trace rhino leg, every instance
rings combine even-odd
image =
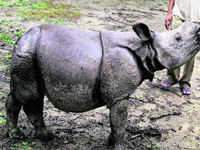
[[[35,101],[35,100],[23,105],[24,112],[25,112],[28,118],[31,123],[35,128],[36,132],[35,134],[36,138],[42,139],[44,140],[48,140],[52,138],[52,134],[46,129],[43,117],[43,108],[44,102],[43,100],[44,96],[42,96],[44,95],[40,96],[38,100]]]
[[[6,122],[6,130],[4,134],[6,134],[12,137],[17,137],[21,136],[21,133],[17,125],[18,117],[20,111],[22,106],[20,102],[15,99],[12,95],[9,95],[6,102],[6,109],[7,113]]]
[[[121,100],[116,103],[111,107],[110,108],[110,117],[111,133],[109,137],[109,142],[110,144],[114,144],[114,149],[117,150],[123,150],[125,149],[124,144],[124,137],[126,122],[127,118],[128,100],[126,99],[122,100]]]

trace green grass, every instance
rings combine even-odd
[[[2,120],[0,117],[0,124],[4,123],[5,121],[6,120],[2,118]]]
[[[9,1],[11,2],[0,0],[0,6],[24,6],[29,4],[30,3],[29,0],[24,0],[20,1],[22,0],[16,0],[15,2]]]
[[[18,145],[21,150],[28,150],[33,149],[28,145],[30,144],[26,141],[24,142],[23,140],[22,143]]]
[[[158,3],[157,4],[161,3],[162,4],[163,3],[168,4],[169,2],[169,0],[158,0],[154,2]]]
[[[8,44],[9,45],[14,45],[15,41],[12,40],[12,34],[4,32],[2,33],[0,33],[0,41],[2,41]]]
[[[157,144],[153,141],[150,143],[152,144],[152,148],[153,150],[158,149],[159,149],[159,145],[158,147]]]
[[[6,123],[6,119],[4,119],[6,116],[6,112],[5,110],[2,114],[0,111],[0,116],[4,116],[2,117],[0,117],[0,124],[4,123],[5,121]]]
[[[0,92],[0,99],[2,99],[6,94],[2,92]],[[1,116],[1,112],[0,114]]]
[[[8,62],[10,65],[12,56],[11,54],[7,54],[6,57],[7,64]]]
[[[69,142],[70,141],[66,140],[65,139],[64,144],[69,144]]]
[[[13,25],[13,24],[12,20],[10,20],[6,19],[8,20],[3,20],[0,22],[0,26],[9,26]]]
[[[1,40],[4,44],[5,43],[9,45],[12,45],[13,46],[17,40],[17,38],[15,38],[21,36],[24,32],[24,30],[19,30],[14,32],[13,33],[8,31],[4,31],[1,33],[0,34],[0,42]]]
[[[40,21],[42,20],[46,22],[44,23],[49,23],[62,24],[60,19],[67,18],[68,20],[77,19],[82,15],[80,12],[76,11],[74,7],[70,6],[65,3],[61,2],[51,2],[51,0],[36,1],[34,2],[30,0],[17,0],[14,2],[13,3],[9,1],[6,2],[2,0],[0,0],[0,6],[9,7],[7,6],[12,6],[18,12],[21,17],[28,21],[31,20],[36,20]],[[55,21],[55,19],[57,20],[59,21]],[[0,25],[1,27],[1,22]]]
[[[4,54],[0,55],[0,72],[2,72],[6,70],[10,67],[11,63],[11,59],[12,55],[10,54]],[[6,95],[3,95],[0,91],[0,99],[1,99]]]
[[[65,25],[64,24],[61,19],[56,20],[58,19],[51,20],[47,19],[43,18],[45,19],[42,19],[38,22],[43,23],[49,23],[61,25]]]
[[[35,142],[32,142],[31,139],[28,139],[28,141],[21,141],[20,143],[16,144],[12,147],[10,148],[13,150],[33,150],[34,148],[32,147],[35,147]]]
[[[1,0],[0,1],[0,6],[10,6],[14,3],[10,2],[5,2]]]
[[[1,61],[5,60],[9,63],[10,63],[10,60],[12,56],[11,54],[1,54],[0,57],[0,62],[1,60],[0,66],[1,65],[5,64]]]
[[[81,13],[76,11],[75,10],[73,7],[71,7],[64,3],[54,3],[50,1],[40,2],[39,0],[38,2],[30,4],[25,7],[22,7],[16,10],[21,13],[22,17],[28,19],[26,20],[41,19],[45,19],[49,18],[60,19],[64,18],[73,19],[78,19],[81,15]]]

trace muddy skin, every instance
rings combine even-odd
[[[128,115],[127,111],[128,107],[128,100],[126,99],[118,101],[115,105],[114,105],[109,108],[110,112],[110,118],[111,132],[109,136],[108,142],[113,145],[115,145],[114,149],[118,150],[123,149],[125,149],[124,142],[124,134],[126,127],[127,115]]]
[[[6,107],[7,109],[7,122],[8,132],[17,136],[18,132],[17,121],[20,110],[22,106],[29,120],[36,130],[36,137],[46,139],[51,138],[51,133],[46,129],[43,118],[44,95],[46,95],[55,107],[67,112],[83,112],[97,108],[106,105],[110,110],[110,115],[111,133],[109,137],[109,142],[114,144],[114,150],[125,149],[124,143],[124,138],[125,126],[127,118],[128,98],[145,79],[153,80],[153,73],[158,70],[166,68],[172,69],[183,64],[197,53],[200,48],[200,42],[198,32],[200,27],[194,24],[186,22],[176,30],[164,33],[151,32],[145,24],[140,23],[136,24],[133,28],[135,32],[115,32],[111,31],[93,32],[86,32],[61,26],[46,24],[33,28],[20,38],[16,44],[13,53],[11,68],[11,94],[7,101]],[[177,32],[186,34],[188,38],[183,37],[182,44],[163,39],[167,36],[173,37]],[[186,51],[182,52],[182,45],[185,43],[190,43],[184,47]],[[178,58],[172,52],[182,53]],[[171,51],[173,55],[163,55]],[[168,49],[171,45],[172,49]],[[173,46],[177,48],[175,51]]]
[[[18,119],[18,115],[20,111],[22,106],[21,103],[20,103],[15,100],[13,100],[13,98],[10,94],[7,98],[6,105],[7,111],[6,126],[5,130],[3,134],[7,136],[9,136],[10,133],[13,137],[17,138],[23,135],[23,133],[21,133],[17,125]]]

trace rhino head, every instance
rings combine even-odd
[[[190,59],[199,51],[200,47],[200,26],[191,22],[185,22],[181,25],[177,29],[164,32],[156,32],[149,30],[149,29],[146,25],[142,23],[138,23],[134,25],[133,24],[133,29],[141,40],[148,42],[148,41],[152,42],[152,46],[154,50],[155,54],[154,54],[158,61],[162,64],[164,68],[166,68],[170,70],[179,67],[185,63]]]

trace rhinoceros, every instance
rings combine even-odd
[[[155,71],[166,68],[173,69],[182,65],[197,53],[200,49],[200,29],[198,25],[190,22],[186,22],[173,31],[157,32],[150,30],[146,24],[141,23],[137,23],[133,25],[134,32],[121,32],[104,30],[100,32],[95,32],[83,31],[62,26],[49,24],[44,24],[34,27],[22,36],[16,42],[12,56],[12,60],[10,73],[11,77],[10,88],[10,94],[6,102],[7,114],[7,119],[6,124],[8,133],[10,133],[14,136],[19,134],[19,130],[17,126],[18,115],[22,106],[25,113],[36,130],[36,136],[45,139],[51,137],[51,132],[47,131],[43,118],[43,99],[45,95],[54,106],[66,112],[83,112],[97,108],[106,105],[110,112],[110,118],[111,132],[109,138],[109,142],[114,144],[114,149],[124,149],[124,135],[127,116],[128,98],[145,79],[152,80]]]

